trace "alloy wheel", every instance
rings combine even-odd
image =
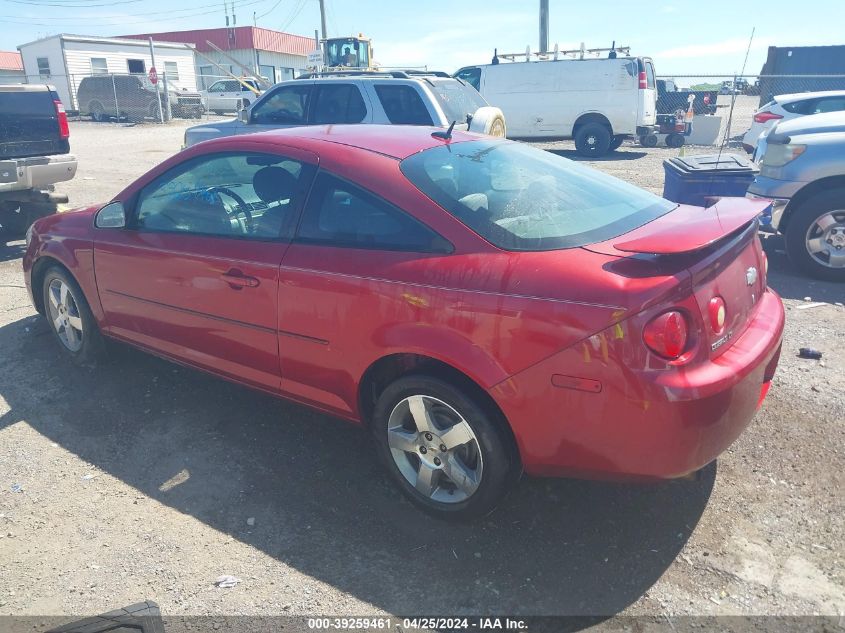
[[[483,466],[482,455],[476,435],[467,421],[450,405],[436,398],[425,395],[413,395],[402,400],[394,407],[388,422],[388,443],[393,460],[406,481],[422,495],[434,501],[450,504],[464,502],[476,492],[481,482]]]
[[[48,291],[49,301],[49,313],[52,324],[60,340],[69,351],[76,352],[82,348],[83,340],[83,325],[80,311],[76,300],[69,286],[60,279],[54,279],[50,282]]]
[[[814,221],[808,229],[805,239],[807,251],[816,263],[826,267],[838,269],[845,267],[845,210],[833,210],[823,214]]]

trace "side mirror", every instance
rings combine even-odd
[[[102,208],[97,213],[95,219],[95,228],[124,228],[126,225],[126,214],[123,204],[119,201],[113,201]]]

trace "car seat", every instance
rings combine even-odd
[[[272,165],[264,167],[256,172],[253,177],[253,187],[256,194],[268,207],[255,223],[254,230],[255,235],[265,237],[279,237],[285,216],[291,207],[291,200],[296,192],[298,182],[296,177],[282,167]]]

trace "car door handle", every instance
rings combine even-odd
[[[234,289],[240,289],[246,287],[252,288],[259,286],[260,282],[257,278],[250,276],[244,275],[240,270],[232,269],[221,275],[224,281],[230,285]]]

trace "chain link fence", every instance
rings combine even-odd
[[[709,103],[715,95],[716,105],[714,114],[696,116],[693,123],[694,138],[700,140],[696,144],[733,147],[741,147],[743,135],[751,128],[756,111],[780,95],[826,91],[845,91],[845,75],[713,75],[674,75],[658,76],[658,88],[661,84],[669,90],[673,87],[678,91],[692,90],[696,94],[696,102],[705,100]],[[805,114],[845,109],[845,103],[842,99],[820,98],[809,104]],[[670,114],[662,112],[658,109],[659,114]]]

